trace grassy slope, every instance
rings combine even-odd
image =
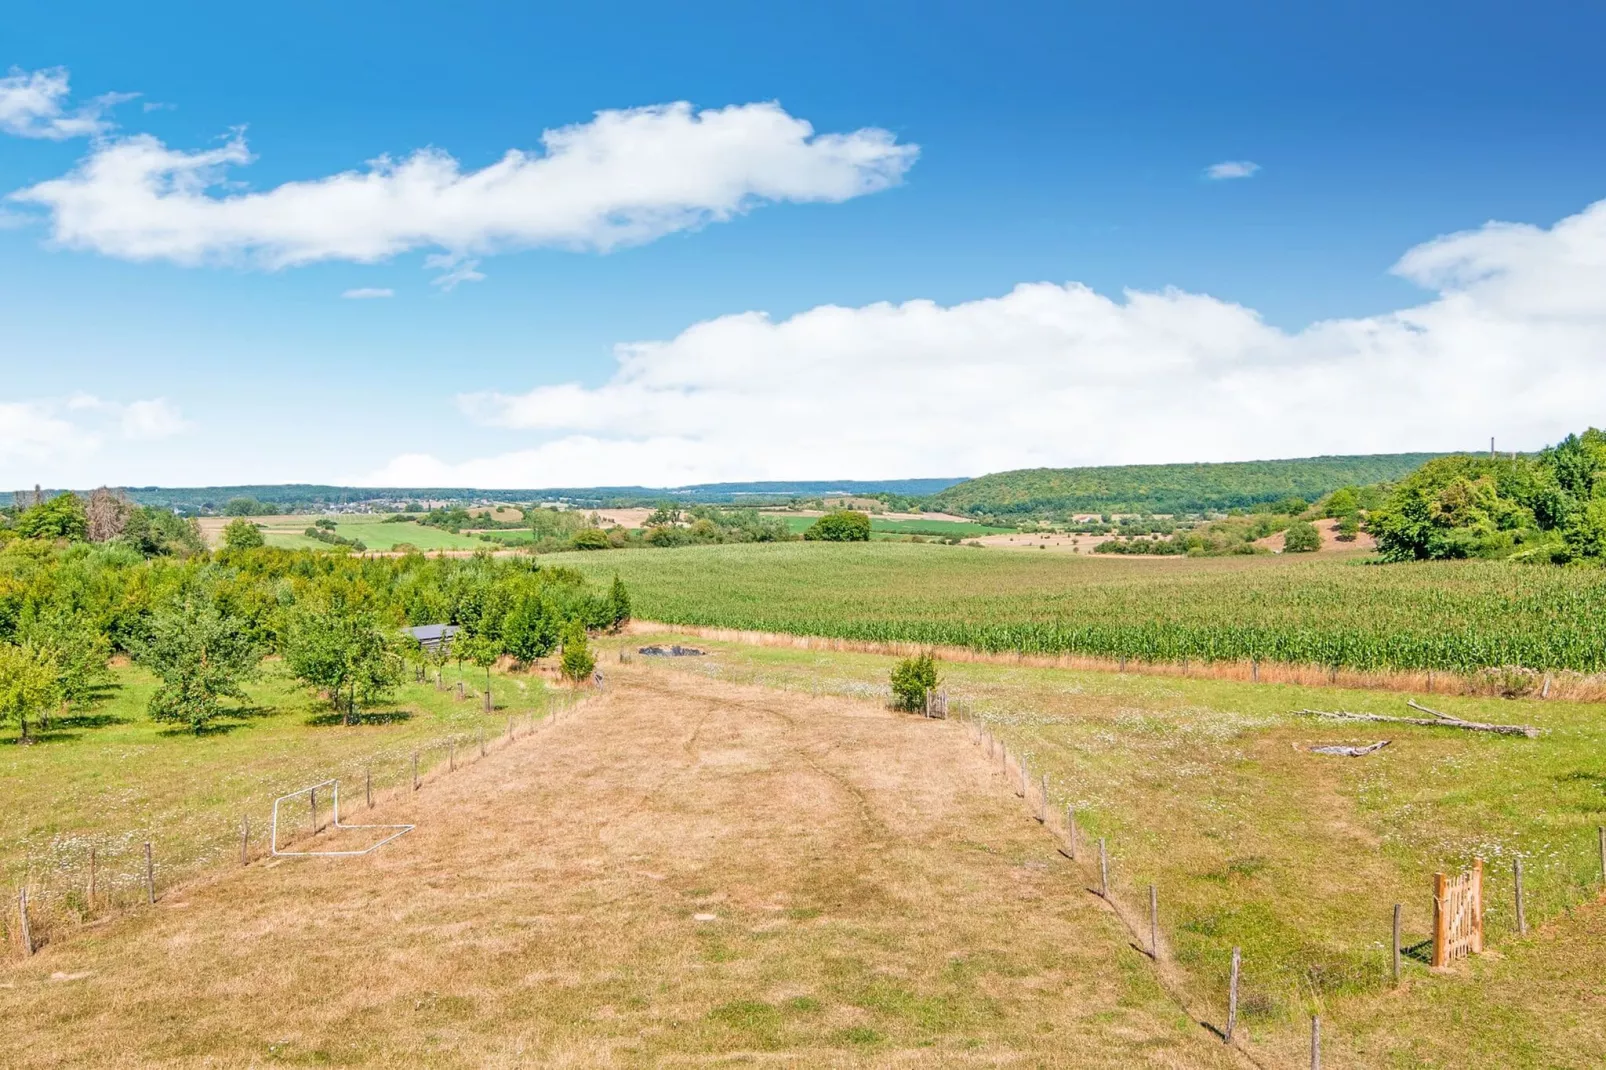
[[[1035,510],[1119,512],[1147,511],[1160,512],[1218,510],[1296,495],[1310,501],[1342,486],[1398,479],[1436,454],[1400,454],[1326,457],[1233,463],[1120,466],[1056,469],[1030,469],[991,474],[956,485],[930,498],[933,507],[955,511],[989,513],[1030,512]]]
[[[1148,884],[1159,887],[1165,941],[1200,1004],[1220,1008],[1231,947],[1245,951],[1243,1014],[1255,1041],[1298,1063],[1308,1013],[1320,1008],[1334,1066],[1586,1067],[1606,1045],[1606,1027],[1583,1009],[1606,994],[1606,931],[1595,830],[1606,818],[1598,756],[1606,751],[1606,708],[1563,703],[1435,699],[1436,704],[1469,718],[1534,722],[1549,731],[1539,740],[1517,740],[1435,729],[1353,730],[1289,714],[1304,706],[1400,713],[1405,696],[967,664],[944,665],[946,686],[1048,780],[1056,812],[1073,803],[1083,829],[1083,857],[1107,836],[1116,895],[1144,932]],[[1409,959],[1402,991],[1389,987],[1387,950],[1391,904],[1403,903],[1407,944],[1431,934],[1431,874],[1464,867],[1475,854],[1486,861],[1487,932],[1493,953],[1442,978]],[[693,641],[716,652],[712,659],[675,665],[733,679],[815,692],[884,697],[891,658],[748,647]],[[1393,745],[1364,759],[1317,756],[1300,749],[1314,743],[1372,741],[1392,737]],[[1510,862],[1523,856],[1532,936],[1515,935]]]
[[[538,678],[502,679],[495,687],[497,711],[485,716],[478,701],[457,701],[452,692],[408,683],[363,725],[329,724],[329,709],[270,662],[261,680],[249,688],[254,705],[202,737],[150,721],[144,711],[154,682],[138,668],[122,668],[102,702],[78,716],[56,722],[30,746],[18,746],[14,736],[0,740],[0,781],[29,787],[0,807],[0,870],[7,886],[19,885],[26,874],[37,895],[74,891],[70,906],[80,906],[90,846],[96,847],[103,870],[131,895],[138,882],[140,843],[152,837],[165,876],[176,876],[237,855],[240,818],[248,815],[258,836],[265,836],[271,800],[276,795],[331,776],[342,776],[348,799],[360,797],[363,769],[372,762],[376,789],[402,783],[410,776],[409,755],[419,749],[424,770],[444,758],[445,739],[454,735],[468,741],[482,725],[492,734],[504,729],[507,718],[545,709],[546,697]],[[485,677],[469,666],[466,677],[470,696],[478,693]],[[446,669],[448,685],[457,677],[455,666]]]
[[[617,571],[630,589],[638,618],[873,640],[899,640],[1035,652],[1119,653],[1123,644],[1138,657],[1151,637],[1160,656],[1247,658],[1251,642],[1262,659],[1374,667],[1457,668],[1460,663],[1594,669],[1606,664],[1606,572],[1516,567],[1500,563],[1456,562],[1371,566],[1351,559],[1263,557],[1151,560],[1017,553],[943,545],[790,543],[551,555],[542,561],[570,565],[605,583]]]

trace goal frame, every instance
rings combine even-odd
[[[270,854],[275,857],[353,857],[365,855],[413,830],[415,824],[346,824],[340,820],[340,807],[339,778],[332,778],[282,795],[274,800],[270,838]],[[374,829],[394,831],[362,850],[285,850],[278,847],[277,830],[281,803],[327,787],[332,789],[333,823],[323,827],[347,830]],[[321,829],[314,829],[314,836]]]

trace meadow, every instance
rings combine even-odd
[[[908,536],[915,535],[938,538],[970,538],[984,535],[1015,532],[1016,528],[995,526],[972,522],[932,519],[890,519],[871,515],[872,538],[876,535]],[[782,516],[791,534],[801,534],[814,524],[818,517],[777,514]]]
[[[1466,561],[1380,565],[1358,557],[1246,556],[1208,559],[1136,560],[1057,554],[1005,553],[971,547],[893,543],[831,544],[786,543],[709,546],[602,554],[545,554],[542,562],[569,565],[604,583],[617,572],[630,588],[637,618],[659,621],[871,641],[950,645],[982,651],[1089,655],[1165,663],[1266,661],[1367,671],[1437,670],[1468,674],[1499,665],[1594,674],[1606,668],[1606,572]]]
[[[1004,742],[1048,788],[1050,830],[1062,835],[1065,807],[1075,807],[1082,872],[1064,879],[1066,897],[1097,885],[1097,842],[1107,840],[1113,899],[1132,925],[1135,946],[1148,947],[1148,886],[1158,889],[1164,964],[1174,967],[1191,1011],[1219,1023],[1232,948],[1245,957],[1241,1018],[1258,1050],[1278,1057],[1271,1065],[1301,1065],[1310,1014],[1322,1014],[1331,1066],[1587,1067],[1606,1049],[1606,1028],[1583,1011],[1606,971],[1606,918],[1597,827],[1606,823],[1606,799],[1599,761],[1606,748],[1606,705],[1434,697],[1434,706],[1466,718],[1538,724],[1539,739],[1496,737],[1447,729],[1329,723],[1293,713],[1305,707],[1400,714],[1406,694],[951,662],[940,667],[955,711]],[[665,669],[799,693],[886,702],[892,657],[756,647],[692,639],[711,656],[666,663]],[[1445,973],[1426,968],[1433,873],[1464,870],[1476,856],[1484,860],[1488,952]],[[1391,977],[1390,922],[1394,903],[1403,905],[1404,971],[1398,987]],[[1392,742],[1365,758],[1318,755],[1313,744]],[[1528,935],[1516,931],[1512,864],[1523,859]],[[675,642],[675,634],[642,633],[630,642]],[[1019,792],[995,760],[1000,792]]]

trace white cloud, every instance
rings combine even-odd
[[[425,258],[424,267],[428,269],[441,270],[442,274],[431,280],[431,284],[441,288],[445,292],[450,292],[463,282],[475,282],[482,281],[487,277],[477,270],[480,260],[476,258],[463,258],[454,254],[433,254]]]
[[[1243,160],[1218,162],[1205,169],[1205,177],[1214,180],[1238,179],[1251,177],[1261,169],[1259,164],[1252,161]]]
[[[673,485],[716,480],[963,475],[1034,466],[1215,460],[1474,447],[1495,434],[1507,448],[1534,448],[1606,416],[1606,200],[1547,229],[1496,223],[1417,246],[1394,269],[1438,294],[1420,305],[1385,315],[1320,322],[1292,334],[1266,324],[1253,309],[1181,290],[1129,292],[1116,301],[1077,284],[1023,284],[1004,296],[943,307],[929,301],[813,309],[779,322],[752,311],[696,324],[670,340],[620,345],[614,374],[603,385],[551,384],[523,393],[482,392],[459,398],[461,410],[480,424],[534,433],[528,449],[456,464],[418,453],[399,457],[369,478],[373,483],[523,487],[623,484]]]
[[[99,135],[111,129],[113,124],[103,118],[104,111],[119,103],[133,98],[134,94],[106,94],[70,112],[65,108],[70,91],[67,69],[58,67],[27,72],[13,67],[8,75],[0,78],[0,131],[17,136],[58,140]]]
[[[0,402],[0,462],[24,461],[41,465],[87,458],[100,451],[110,436],[133,442],[168,438],[189,428],[176,405],[161,397],[122,404],[82,393],[63,399],[41,399]]]
[[[841,201],[896,185],[919,151],[875,127],[844,134],[821,134],[774,103],[755,103],[696,112],[685,102],[659,106],[598,112],[591,122],[545,131],[540,152],[509,151],[496,163],[467,173],[444,151],[424,148],[400,160],[380,157],[361,170],[280,185],[264,192],[219,192],[230,169],[253,159],[240,133],[212,150],[173,150],[149,134],[99,142],[72,173],[11,194],[13,200],[48,210],[53,237],[59,244],[132,260],[169,260],[183,264],[243,263],[272,269],[329,260],[375,262],[412,249],[442,249],[457,282],[475,275],[470,258],[511,249],[545,246],[600,250],[647,242],[670,233],[730,218],[764,202]]]
[[[390,288],[364,287],[349,289],[342,293],[342,298],[360,300],[390,298],[394,296],[394,290]]]
[[[153,440],[171,437],[185,431],[188,426],[176,405],[162,398],[133,402],[122,408],[120,425],[124,437],[133,440]]]

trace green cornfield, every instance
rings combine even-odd
[[[571,565],[604,582],[617,572],[630,588],[636,617],[658,621],[850,639],[962,646],[981,651],[1126,657],[1142,661],[1273,661],[1363,671],[1436,670],[1463,673],[1504,666],[1591,673],[1606,669],[1606,571],[1469,561],[1381,565],[1350,557],[1293,559],[1282,557],[1128,560],[918,544],[813,544],[785,543],[552,555],[542,561]]]

